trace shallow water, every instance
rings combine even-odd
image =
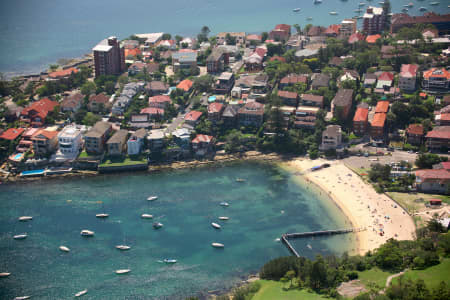
[[[332,205],[299,182],[297,178],[287,171],[272,165],[256,163],[237,164],[155,174],[138,173],[58,180],[48,180],[0,186],[0,272],[12,272],[11,277],[0,279],[0,299],[11,299],[17,296],[32,295],[34,299],[69,299],[78,291],[89,289],[85,299],[165,299],[180,299],[206,291],[227,288],[239,282],[243,277],[255,272],[270,259],[289,254],[285,247],[274,240],[284,233],[346,227],[346,218]],[[317,254],[341,253],[352,247],[349,236],[294,241],[301,254],[312,258]],[[151,214],[165,226],[157,231],[152,228],[153,220],[140,219],[142,212]],[[87,238],[79,236],[82,229],[95,230],[95,237]],[[121,252],[113,247],[123,243],[132,246],[130,251]],[[173,258],[179,260],[174,266],[158,262],[165,258]],[[28,238],[20,241],[13,240],[12,235],[27,232]],[[34,216],[31,222],[18,222],[17,218],[23,215]],[[118,276],[113,271],[128,268],[132,270],[130,274]],[[111,214],[106,220],[96,219],[95,214],[104,212]],[[212,241],[226,244],[224,249],[211,248]],[[71,253],[63,253],[57,248],[61,245],[69,246]],[[145,200],[149,195],[158,195],[158,200],[151,202]],[[222,224],[222,230],[213,229],[211,222]],[[229,216],[230,221],[219,221],[218,216]],[[219,205],[223,200],[231,205],[225,208]],[[244,183],[236,182],[236,178],[246,178]]]

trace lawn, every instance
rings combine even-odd
[[[305,290],[300,290],[294,289],[287,291],[283,291],[283,286],[289,287],[289,283],[283,283],[276,281],[263,280],[259,280],[259,283],[261,283],[261,287],[259,291],[250,299],[255,300],[271,300],[275,299],[280,300],[295,300],[299,299],[306,300],[314,300],[329,299],[324,296],[314,293],[310,293]]]
[[[377,267],[373,267],[372,269],[361,272],[358,272],[359,278],[358,278],[367,288],[369,284],[370,283],[374,283],[381,288],[385,286],[386,282],[388,276],[392,275],[392,273],[383,271]]]
[[[414,193],[408,194],[410,193],[387,192],[388,195],[407,209],[411,213],[415,212],[416,210],[425,208],[425,203],[432,199],[441,199],[444,203],[450,204],[450,196],[419,193]]]
[[[143,156],[127,156],[123,157],[106,157],[102,164],[98,165],[101,167],[108,167],[125,166],[141,164],[147,164],[147,159]]]
[[[448,284],[450,284],[450,258],[445,258],[439,265],[433,266],[423,270],[410,270],[405,273],[402,277],[405,279],[413,279],[411,280],[423,279],[425,282],[428,288],[434,288],[438,286],[441,281],[445,281]],[[398,278],[394,278],[393,281],[394,285],[398,280]]]

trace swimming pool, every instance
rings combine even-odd
[[[45,170],[43,169],[37,169],[39,170],[35,170],[23,171],[21,174],[21,176],[37,176],[44,175]]]

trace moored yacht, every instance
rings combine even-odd
[[[70,252],[70,249],[67,247],[62,245],[62,246],[59,247],[59,251],[60,250],[64,252]]]
[[[80,297],[84,295],[88,292],[87,289],[82,291],[81,291],[75,294],[75,297]]]
[[[298,12],[302,9],[298,8],[296,8],[292,10],[294,11],[292,12]]]
[[[152,219],[153,217],[153,215],[149,214],[143,214],[142,213],[141,218],[146,219]]]
[[[229,220],[229,217],[223,216],[219,217],[219,220]]]
[[[164,259],[163,262],[169,264],[173,264],[177,262],[177,260],[175,259]]]
[[[83,230],[79,233],[83,236],[88,236],[86,237],[94,236],[94,232],[89,230]]]
[[[0,274],[0,278],[4,278],[9,276],[12,274],[8,272],[1,272]]]
[[[20,221],[25,222],[33,219],[33,217],[31,216],[22,216],[17,219]]]
[[[214,241],[211,245],[213,246],[211,247],[218,248],[224,248],[224,244],[215,242]]]
[[[31,296],[18,296],[20,297],[15,297],[14,300],[23,300],[31,298]]]
[[[115,248],[122,251],[128,250],[132,247],[125,245],[118,245],[116,246],[115,247]]]
[[[220,225],[216,223],[212,222],[211,224],[214,228],[219,229],[221,229],[221,225]]]
[[[229,205],[230,204],[226,202],[222,202],[221,201],[220,206],[228,207]]]
[[[118,269],[120,270],[116,270],[115,273],[119,275],[127,274],[131,272],[131,270],[129,269]]]
[[[99,213],[101,214],[96,214],[96,217],[99,218],[105,218],[109,217],[109,214],[103,213]]]
[[[27,234],[20,234],[18,235],[14,235],[13,238],[17,240],[19,240],[27,238]]]
[[[153,222],[153,227],[154,229],[158,229],[163,227],[163,224],[159,222],[155,222],[154,224]]]
[[[334,11],[328,13],[331,15],[338,15],[338,13]]]
[[[158,199],[158,197],[156,196],[151,196],[146,199],[149,201],[154,201]]]

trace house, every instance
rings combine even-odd
[[[331,24],[325,31],[325,35],[328,37],[332,37],[336,38],[339,35],[340,31],[341,25],[335,24]]]
[[[280,89],[284,89],[285,87],[292,86],[299,83],[302,83],[307,85],[308,81],[308,77],[305,75],[293,74],[289,74],[281,79],[279,86],[280,86]]]
[[[147,137],[149,149],[153,152],[158,152],[162,150],[164,146],[164,136],[165,138],[164,130],[160,129],[153,129],[155,130],[151,130],[151,131]]]
[[[149,107],[141,109],[140,114],[146,114],[150,117],[147,119],[162,119],[163,115],[164,117],[165,110],[160,108],[154,107]]]
[[[60,161],[75,160],[83,146],[83,138],[82,134],[86,131],[84,126],[74,125],[68,125],[63,128],[57,135],[58,146],[58,150],[55,157],[55,161]]]
[[[90,111],[95,112],[102,112],[106,110],[107,112],[110,108],[110,101],[109,103],[110,98],[105,93],[101,93],[96,95],[91,95],[89,98],[88,107]]]
[[[375,109],[375,113],[387,113],[389,109],[389,101],[378,101],[376,106]]]
[[[440,113],[436,115],[435,116],[435,124],[438,126],[450,126],[450,113]]]
[[[383,45],[381,48],[381,58],[383,59],[387,59],[397,57],[406,56],[407,54],[407,50],[405,47],[399,46],[395,47],[390,45]]]
[[[375,113],[375,114],[371,122],[371,130],[370,134],[372,138],[372,139],[377,140],[383,139],[384,136],[386,131],[386,127],[385,127],[387,113]]]
[[[410,16],[407,14],[402,13],[393,15],[391,21],[391,33],[395,33],[399,31],[403,27],[412,27],[418,24],[431,24],[438,29],[439,33],[443,34],[448,33],[448,29],[450,26],[450,14],[444,14],[440,15],[432,12],[417,16]]]
[[[368,128],[368,108],[362,107],[358,107],[355,113],[353,120],[353,130],[356,135],[361,136],[365,134]]]
[[[389,90],[393,83],[394,77],[394,76],[392,73],[388,72],[384,72],[380,74],[377,79],[376,90],[381,90],[384,92],[385,90]]]
[[[295,54],[295,59],[299,61],[306,58],[312,58],[318,56],[320,47],[321,48],[326,48],[324,47],[326,46],[317,44],[318,45],[308,45],[307,48],[301,49],[296,51]]]
[[[347,119],[348,115],[349,115],[352,104],[353,98],[353,90],[351,89],[339,89],[332,101],[331,104],[331,111],[333,112],[333,116],[335,117],[339,117],[343,119]]]
[[[337,149],[342,147],[342,131],[340,126],[338,125],[328,125],[322,134],[322,142],[319,148],[320,150],[324,151],[333,149]]]
[[[349,36],[348,41],[349,44],[353,44],[358,42],[363,41],[365,40],[365,36],[361,33],[357,32]]]
[[[429,151],[443,151],[447,152],[447,151],[450,147],[450,126],[441,126],[433,128],[433,130],[428,132],[425,137],[426,141],[426,145]]]
[[[419,124],[410,124],[406,130],[406,138],[408,143],[414,145],[419,145],[422,143],[424,136],[424,130],[423,125]]]
[[[381,35],[380,34],[376,34],[374,35],[368,35],[366,38],[366,42],[369,44],[375,44],[381,37]]]
[[[161,81],[152,81],[148,83],[145,88],[146,92],[151,96],[154,96],[163,94],[167,94],[169,89],[169,85],[168,84]]]
[[[339,84],[340,84],[345,81],[359,81],[360,77],[359,78],[359,73],[355,70],[344,70],[343,73],[343,75],[339,77],[338,82],[339,80]]]
[[[138,34],[134,34],[140,39],[146,40],[145,41],[145,46],[149,47],[151,46],[155,46],[161,39],[162,41],[162,36],[165,34],[162,32],[158,32],[160,33],[150,33]]]
[[[386,24],[386,13],[388,13],[384,11],[383,7],[378,7],[368,6],[364,15],[363,16],[363,31],[369,34],[381,33],[384,28]]]
[[[141,113],[147,109],[143,109],[139,114],[135,113],[130,116],[129,126],[134,129],[147,128],[148,128],[152,127],[153,123],[152,117],[149,113]],[[153,118],[159,120],[161,119],[160,115],[156,114]],[[159,110],[158,108],[146,108],[149,109]]]
[[[227,105],[223,111],[222,115],[222,119],[224,124],[224,126],[231,127],[235,125],[236,123],[238,112],[238,108],[235,106],[231,105]]]
[[[61,111],[66,112],[72,112],[74,113],[78,111],[81,107],[83,103],[84,96],[80,93],[75,93],[71,95],[66,97],[65,97],[61,104]]]
[[[228,57],[223,50],[218,48],[214,48],[211,53],[207,58],[206,60],[207,72],[210,73],[218,73],[223,71],[225,65],[228,64]]]
[[[135,62],[131,64],[128,68],[128,74],[129,76],[133,76],[139,74],[139,73],[143,73],[144,69],[146,69],[146,64],[143,62],[139,61],[135,61]],[[127,52],[127,49],[124,51]],[[128,56],[127,54],[126,56]]]
[[[246,38],[246,42],[247,46],[250,46],[252,44],[258,44],[262,42],[262,37],[261,35],[253,34],[248,34]]]
[[[193,50],[189,51],[181,51],[180,49],[180,51],[172,53],[172,62],[173,70],[174,72],[178,72],[180,70],[188,70],[192,72],[193,71],[197,68],[197,52]]]
[[[286,59],[283,57],[276,55],[272,57],[268,60],[271,62],[275,61],[286,62]]]
[[[252,83],[251,82],[250,93],[249,98],[257,100],[257,99],[264,98],[269,90],[269,83],[268,85],[269,80],[269,76],[266,74],[259,74],[254,77],[254,79]]]
[[[129,59],[133,60],[133,59],[138,57],[138,56],[142,55],[142,51],[138,48],[126,48],[125,47],[124,52],[125,59]]]
[[[151,97],[150,97],[148,101],[149,107],[164,109],[166,109],[172,102],[171,98],[169,96],[165,95],[159,95]]]
[[[338,67],[342,65],[343,61],[344,60],[339,57],[338,57],[335,56],[331,58],[328,64],[331,67]]]
[[[377,81],[377,77],[375,73],[365,73],[363,77],[364,79],[364,80],[363,84],[365,88],[369,88],[374,87]]]
[[[311,89],[315,90],[321,87],[327,87],[329,86],[330,76],[326,74],[320,73],[316,73],[312,75],[312,78]]]
[[[199,123],[200,119],[201,115],[202,117],[202,112],[193,110],[186,114],[184,119],[185,123],[189,125],[194,127]]]
[[[416,179],[415,186],[419,192],[432,193],[449,194],[450,175],[450,171],[443,169],[425,169],[423,170],[419,170],[415,172]]]
[[[130,104],[134,96],[143,90],[145,83],[143,82],[132,82],[125,84],[125,85],[119,97],[117,97],[112,107],[112,113],[116,115],[123,115],[123,114]]]
[[[20,119],[25,122],[29,124],[33,127],[40,127],[45,124],[46,119],[48,114],[53,111],[59,105],[58,102],[52,101],[47,98],[45,98],[38,101],[34,102],[27,107],[23,109],[20,115]]]
[[[318,26],[311,26],[308,31],[307,34],[308,37],[315,37],[320,36],[324,33],[326,29],[324,27]]]
[[[231,72],[224,72],[218,77],[216,82],[215,85],[215,92],[218,94],[229,94],[235,82],[234,74]]]
[[[410,64],[403,64],[401,67],[401,71],[399,75],[399,80],[398,84],[400,89],[403,90],[410,91],[414,91],[416,88],[418,65]]]
[[[357,20],[353,19],[345,19],[341,21],[341,24],[339,30],[339,38],[344,39],[346,39],[356,32],[357,24]]]
[[[195,138],[192,141],[192,147],[195,154],[195,155],[199,156],[203,156],[209,153],[213,150],[215,138],[212,136],[200,134],[197,134]]]
[[[177,48],[177,44],[176,40],[162,40],[157,43],[157,47],[162,47],[166,48],[170,50],[176,50]]]
[[[423,75],[422,87],[427,90],[431,91],[440,92],[449,92],[450,88],[450,72],[443,68],[439,69],[435,67],[424,72]]]
[[[220,120],[224,109],[224,105],[222,103],[214,102],[208,105],[208,119],[212,122],[216,122]]]
[[[61,79],[68,78],[73,74],[79,73],[77,72],[79,71],[78,69],[74,67],[69,67],[71,68],[68,68],[52,72],[48,74],[48,79],[51,80],[51,79],[56,80]]]
[[[183,80],[175,87],[178,89],[180,89],[184,91],[185,92],[190,92],[192,88],[193,84],[193,82],[191,80],[187,79]]]
[[[33,144],[33,152],[38,155],[46,155],[55,152],[57,148],[58,144],[58,132],[56,131],[50,131],[42,129],[40,129],[32,136],[31,140]]]
[[[135,132],[131,134],[131,135],[127,142],[127,151],[128,155],[136,155],[140,154],[144,146],[144,141],[147,135],[147,130],[143,128],[141,128]]]
[[[181,128],[172,132],[172,136],[173,136],[175,141],[177,145],[181,147],[182,149],[187,150],[190,148],[190,138],[192,131],[187,128]]]
[[[227,35],[235,39],[237,45],[244,45],[246,36],[245,32],[221,32],[216,35],[217,40],[217,44],[220,45],[226,44],[226,39]]]
[[[128,130],[118,130],[110,137],[106,143],[108,155],[122,155],[126,150],[128,134]]]
[[[298,95],[296,92],[284,91],[278,91],[278,95],[280,99],[283,103],[285,105],[292,106],[296,107],[298,103]]]
[[[183,38],[180,42],[180,45],[182,45],[182,47],[186,47],[188,49],[192,49],[195,44],[196,44],[196,39],[188,37]]]
[[[257,102],[247,102],[245,105],[238,110],[238,116],[239,124],[243,126],[253,126],[258,127],[262,125],[264,116],[264,105]]]
[[[253,72],[256,71],[261,71],[263,68],[263,61],[265,56],[268,50],[262,47],[257,47],[253,53],[249,56],[244,58],[244,60],[245,70]]]
[[[450,171],[450,162],[446,161],[445,162],[441,162],[437,164],[435,164],[431,167],[434,169],[443,169],[449,171]]]
[[[84,139],[85,142],[84,145],[87,152],[96,153],[103,153],[105,143],[110,134],[112,130],[112,125],[107,122],[99,121],[85,134]]]
[[[276,41],[281,41],[285,42],[288,40],[291,33],[291,26],[286,24],[279,24],[275,26],[275,28],[271,31],[269,33],[269,39]]]
[[[429,205],[432,206],[438,206],[442,205],[442,200],[440,199],[430,199],[429,201]]]
[[[36,132],[40,130],[39,128],[28,128],[27,130],[23,132],[22,137],[16,149],[19,152],[26,152],[31,149],[32,149],[33,143],[31,139]]]
[[[24,128],[10,128],[0,134],[0,139],[2,139],[12,141],[17,139],[25,130]]]
[[[319,95],[307,94],[301,94],[300,99],[300,101],[301,105],[310,106],[312,106],[322,108],[323,106],[324,97]]]
[[[295,109],[295,114],[294,127],[299,128],[313,129],[315,125],[316,120],[316,116],[320,109],[318,107],[304,106],[298,106],[296,110]]]

